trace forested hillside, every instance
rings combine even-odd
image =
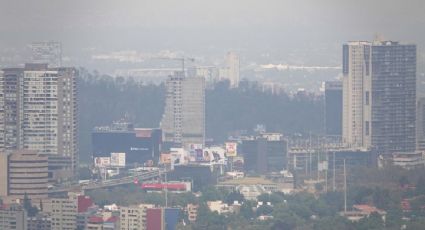
[[[276,95],[259,91],[257,85],[251,82],[242,82],[240,89],[229,89],[226,81],[218,84],[212,89],[206,91],[206,132],[208,138],[212,138],[216,141],[224,141],[230,132],[237,130],[252,130],[258,123],[274,129],[267,130],[286,133],[305,132],[320,132],[322,127],[322,102],[321,98],[314,99],[306,96],[290,97],[286,94]],[[131,79],[114,78],[96,73],[89,73],[82,69],[78,81],[79,119],[79,125],[80,157],[82,161],[88,161],[90,150],[90,134],[93,127],[101,125],[108,125],[113,121],[127,116],[130,121],[141,127],[158,127],[163,113],[165,85],[144,85]]]

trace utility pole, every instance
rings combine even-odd
[[[336,158],[335,152],[334,150],[333,155],[333,191],[337,190],[336,189],[336,178],[335,180],[336,174],[336,169],[335,166],[336,168],[335,160],[336,162],[335,156]]]
[[[344,158],[344,213],[348,212],[347,211],[347,188],[346,173],[346,161]]]

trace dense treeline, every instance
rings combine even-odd
[[[218,141],[224,141],[230,132],[237,130],[252,130],[258,124],[264,124],[269,132],[296,133],[320,132],[323,126],[323,104],[321,98],[310,97],[306,95],[302,95],[291,97],[283,93],[278,95],[260,91],[260,86],[252,82],[242,81],[239,89],[229,89],[227,82],[221,82],[216,84],[213,90],[207,90],[206,97],[206,124],[207,136],[213,138]]]
[[[258,124],[264,124],[268,131],[273,131],[286,133],[305,132],[320,132],[322,125],[322,103],[321,98],[314,98],[306,96],[300,96],[290,97],[286,94],[274,95],[270,93],[261,92],[256,84],[251,82],[242,82],[239,89],[229,89],[228,83],[222,82],[215,85],[214,89],[206,90],[206,132],[208,138],[212,138],[216,141],[224,141],[231,132],[237,130],[251,130]],[[80,151],[82,160],[87,160],[90,152],[90,134],[93,127],[101,125],[108,125],[113,121],[127,116],[130,121],[141,127],[158,127],[163,113],[165,97],[165,85],[145,85],[130,78],[114,78],[96,73],[90,73],[82,69],[78,81],[79,103]]]

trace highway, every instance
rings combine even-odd
[[[96,189],[107,188],[122,185],[134,183],[135,180],[140,181],[146,181],[151,180],[158,177],[162,175],[167,171],[160,169],[161,170],[156,170],[145,172],[141,172],[131,176],[120,178],[101,181],[91,181],[87,184],[81,185],[76,185],[65,187],[60,187],[48,190],[48,194],[63,193],[71,191],[85,190],[83,191]]]

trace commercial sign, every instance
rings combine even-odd
[[[107,167],[111,165],[111,158],[109,157],[95,157],[94,159],[95,167]]]
[[[126,153],[111,153],[111,158],[110,162],[111,166],[116,167],[125,167],[126,165]]]
[[[233,157],[237,156],[237,143],[235,142],[227,142],[225,143],[226,151],[226,156],[229,157]]]

